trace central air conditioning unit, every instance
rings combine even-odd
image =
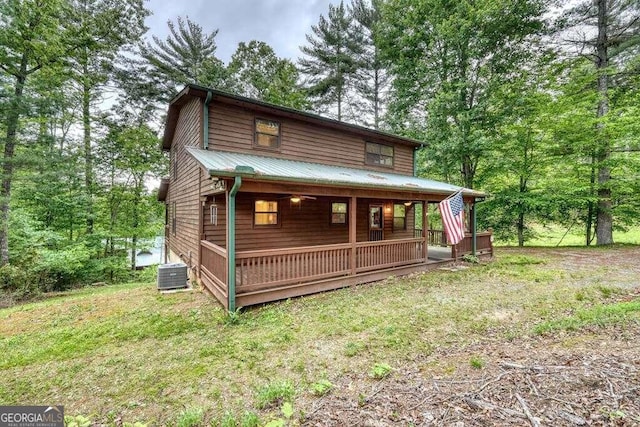
[[[158,290],[176,289],[185,288],[187,287],[187,265],[182,263],[171,263],[158,266],[157,283]]]

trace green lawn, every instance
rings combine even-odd
[[[331,392],[334,385],[348,377],[356,381],[378,381],[405,363],[443,348],[463,348],[489,338],[507,343],[516,337],[622,324],[640,321],[640,302],[619,300],[630,288],[624,268],[613,265],[590,266],[587,270],[564,266],[562,255],[511,249],[499,254],[496,261],[455,271],[437,271],[251,308],[229,318],[213,298],[199,291],[159,295],[152,282],[84,289],[34,303],[0,310],[0,401],[4,404],[64,404],[67,415],[115,426],[121,420],[152,425],[262,425],[268,421],[297,423],[303,420],[310,403]],[[436,372],[456,372],[459,361],[445,360],[427,368]],[[622,258],[634,259],[640,252],[636,246],[611,249],[620,252]],[[465,364],[482,364],[471,354]]]
[[[573,246],[578,247],[585,245],[585,237],[584,230],[576,226],[572,227],[567,234],[567,228],[554,224],[548,225],[537,225],[533,227],[535,237],[524,242],[526,246],[537,247]],[[640,245],[640,227],[633,227],[626,231],[614,231],[613,236],[614,242],[618,244],[623,244]],[[517,240],[513,239],[508,241],[497,241],[496,244],[501,245],[513,246],[517,245]],[[596,244],[594,239],[593,244]]]

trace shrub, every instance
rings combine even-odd
[[[257,396],[257,406],[259,409],[263,409],[278,403],[292,400],[295,393],[293,385],[288,381],[282,381],[280,382],[270,383],[260,389]]]
[[[28,272],[21,268],[10,264],[0,267],[0,290],[11,295],[12,298],[19,300],[30,298],[37,296],[40,292],[37,284],[33,277],[30,276]]]
[[[179,414],[175,425],[179,427],[197,427],[203,425],[204,417],[204,409],[195,407],[193,408],[189,408],[182,411]]]
[[[392,369],[388,364],[384,363],[376,363],[370,371],[369,374],[372,378],[377,379],[382,379],[386,377],[391,373]]]

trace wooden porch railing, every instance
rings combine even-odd
[[[217,291],[227,296],[227,253],[226,249],[207,241],[201,241],[201,278],[205,280],[205,285],[209,286],[213,293]]]
[[[392,240],[373,242],[361,242],[356,244],[356,256],[357,262],[356,269],[356,273],[416,263],[425,261],[422,250],[423,246],[422,239],[415,238],[413,239],[406,239]]]
[[[492,231],[476,232],[476,254],[493,254],[493,246]],[[473,251],[472,233],[466,233],[464,239],[452,248],[452,257],[457,258],[466,254],[471,254]]]
[[[330,278],[351,275],[353,271],[352,266],[352,244],[342,244],[254,251],[244,251],[236,253],[236,289],[238,293],[255,291],[271,287],[308,282]],[[422,239],[399,239],[390,241],[360,242],[356,244],[355,273],[358,273],[424,262]]]
[[[336,244],[319,246],[277,249],[273,250],[245,251],[236,253],[236,292],[248,292],[268,287],[305,282],[346,275],[350,273],[351,244]]]
[[[433,230],[431,229],[427,231],[428,237],[428,246],[437,246],[446,247],[447,245],[446,234],[445,236],[444,230]],[[422,238],[422,229],[416,228],[414,231],[414,238]]]

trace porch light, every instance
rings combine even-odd
[[[404,204],[406,207],[410,207],[413,203],[412,201],[406,201],[408,202],[404,202]]]
[[[301,200],[300,196],[292,196],[290,199],[291,202],[294,203],[299,203]]]

